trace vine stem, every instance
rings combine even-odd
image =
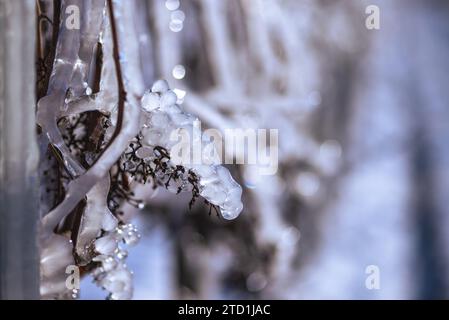
[[[107,0],[108,8],[110,16],[113,46],[113,55],[115,66],[118,85],[119,96],[118,99],[118,116],[117,125],[112,141],[121,129],[123,117],[124,107],[127,100],[127,93],[124,86],[123,81],[122,69],[121,69],[119,48],[117,32],[113,5],[112,0]]]
[[[135,94],[130,96],[128,108],[124,109],[127,102],[127,94],[123,80],[123,76],[122,67],[120,61],[118,31],[114,13],[114,9],[112,1],[108,0],[107,4],[109,10],[112,34],[113,56],[117,77],[119,94],[118,101],[118,116],[116,129],[108,145],[100,154],[88,171],[69,183],[68,191],[64,200],[54,209],[49,214],[44,217],[42,222],[45,231],[49,232],[53,231],[63,218],[69,214],[86,195],[96,183],[106,175],[121,155],[133,137],[137,134],[139,129],[140,109],[138,102],[138,96]]]

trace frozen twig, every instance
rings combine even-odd
[[[123,29],[116,26],[122,15],[117,14],[117,21],[115,20],[114,9],[116,2],[108,1],[108,8],[110,17],[112,37],[114,47],[113,50],[119,93],[117,124],[113,137],[98,159],[87,172],[69,183],[65,197],[63,201],[43,219],[43,225],[47,231],[53,230],[62,219],[74,209],[77,204],[97,182],[107,174],[109,170],[116,162],[128,145],[131,139],[136,136],[139,130],[140,106],[138,102],[138,93],[130,84],[129,78],[133,76],[130,67],[130,63],[125,63],[123,58],[120,57],[119,45],[125,41],[127,35]],[[127,57],[131,62],[133,57]]]

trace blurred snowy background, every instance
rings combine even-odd
[[[207,214],[207,209],[198,203],[192,211],[188,210],[189,197],[175,196],[161,189],[155,192],[149,186],[138,191],[149,204],[132,218],[143,234],[140,243],[129,251],[128,265],[134,272],[135,299],[313,298],[362,299],[449,298],[449,218],[447,204],[449,185],[449,62],[449,5],[448,1],[388,0],[179,0],[137,0],[129,2],[140,45],[144,81],[149,85],[159,78],[164,78],[181,93],[186,92],[183,107],[201,119],[203,125],[212,128],[271,128],[279,130],[279,172],[274,176],[258,177],[253,167],[238,165],[228,167],[244,188],[244,210],[238,219],[229,222]],[[82,282],[81,299],[104,299],[104,293],[87,277]],[[380,7],[380,30],[367,30],[365,9],[369,4]],[[366,268],[371,265],[379,267],[380,289],[370,290],[366,286]]]

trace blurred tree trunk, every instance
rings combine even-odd
[[[0,204],[0,299],[38,299],[39,272],[37,238],[38,205],[36,172],[38,161],[38,156],[35,132],[35,61],[34,57],[35,49],[35,9],[33,0],[20,1],[6,0],[0,2]]]

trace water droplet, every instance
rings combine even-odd
[[[182,65],[176,65],[173,69],[172,74],[174,78],[180,80],[184,78],[186,73],[185,67]]]
[[[183,28],[183,22],[175,21],[171,20],[173,21],[170,21],[169,26],[170,30],[174,32],[180,32]]]
[[[102,261],[102,267],[104,272],[108,272],[116,268],[118,263],[117,262],[114,258],[110,257],[108,257]]]
[[[128,251],[123,249],[119,249],[116,253],[116,255],[119,260],[123,260],[127,258],[128,254]]]
[[[180,4],[179,0],[166,0],[165,5],[167,9],[171,11],[175,10],[179,8]]]
[[[183,23],[185,19],[185,15],[183,11],[179,10],[178,10],[171,12],[171,21],[176,22]]]

